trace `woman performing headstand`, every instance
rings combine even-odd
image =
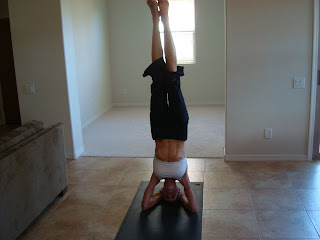
[[[146,210],[156,205],[162,199],[169,202],[180,201],[186,209],[192,212],[196,212],[196,206],[195,197],[190,185],[190,182],[187,171],[187,159],[185,156],[184,143],[187,139],[187,132],[189,119],[183,96],[180,87],[180,76],[184,76],[183,67],[177,66],[176,52],[169,24],[168,12],[169,6],[168,0],[147,0],[147,3],[151,10],[153,21],[152,52],[152,64],[144,71],[143,77],[150,75],[153,81],[151,85],[151,97],[150,118],[152,138],[155,140],[155,156],[153,162],[153,172],[148,186],[145,191],[142,203],[142,209]],[[166,62],[164,62],[159,29],[159,24],[160,16],[164,26],[164,45]],[[164,185],[162,189],[156,193],[153,193],[155,186],[159,183],[161,179],[165,179]],[[177,180],[183,185],[185,194],[182,194],[176,184],[175,180]]]

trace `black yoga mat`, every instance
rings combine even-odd
[[[149,182],[142,182],[130,207],[115,240],[181,240],[201,240],[202,220],[203,196],[203,183],[190,183],[195,195],[197,206],[197,213],[189,213],[182,205],[180,202],[170,203],[166,202],[163,200],[156,206],[144,212],[141,209],[141,202],[146,188]],[[156,191],[163,187],[163,182],[160,182],[156,187],[154,191]],[[183,187],[179,182],[177,185],[184,194]]]

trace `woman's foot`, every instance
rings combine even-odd
[[[154,22],[159,22],[159,18],[158,3],[156,0],[147,0],[147,3],[151,11],[151,12],[153,19]]]
[[[160,13],[159,13],[161,17],[162,22],[167,22],[169,17],[168,18],[169,8],[169,1],[167,0],[158,0],[159,7],[160,9]]]

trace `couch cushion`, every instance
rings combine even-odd
[[[24,124],[23,126],[27,126],[33,128],[37,133],[44,129],[44,123],[40,121],[35,120],[31,120],[33,121],[30,121]]]
[[[44,129],[43,122],[42,122],[34,120],[31,121],[26,123],[20,127],[17,128],[12,131],[5,136],[1,137],[0,140],[0,153],[13,146],[25,139],[39,132]]]

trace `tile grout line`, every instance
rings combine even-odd
[[[287,173],[288,172],[301,172],[296,170],[294,171],[287,171],[284,169],[282,169],[282,170],[284,174],[287,178],[291,186],[291,188],[295,194],[298,199],[304,210],[308,216],[309,219],[314,227],[314,229],[315,229],[319,239],[320,235],[320,233],[319,233],[310,216],[304,205],[301,200],[297,192],[292,183],[292,182],[289,177]]]
[[[302,201],[299,196],[296,190],[293,186],[293,185],[290,180],[288,176],[288,178],[292,187],[292,189],[294,192],[299,201],[307,215],[313,226],[318,236],[319,239],[320,237],[320,233],[316,227],[309,214],[307,210],[302,202]],[[287,175],[285,171],[286,177]]]
[[[91,226],[94,227],[97,222],[99,218],[103,213],[103,212],[110,200],[115,191],[117,190],[121,182],[126,175],[129,169],[133,163],[135,159],[136,158],[132,158],[132,160],[125,173],[111,194],[108,200],[102,209],[97,218],[94,222],[95,223]],[[84,239],[84,240],[87,239],[87,238],[90,233],[92,228],[90,228],[85,238]]]
[[[31,233],[26,240],[28,240],[41,228],[44,223],[56,210],[65,200],[69,195],[79,184],[80,183],[77,183],[73,185],[75,185],[69,193],[64,196],[63,197],[62,201],[56,206],[52,212],[53,213],[50,213],[40,225],[33,231]],[[119,184],[114,186],[116,186],[106,203],[101,212],[96,220],[94,224],[95,224],[98,219],[101,215],[105,207],[108,203],[111,198],[112,195],[116,190],[118,186],[120,183],[119,181]],[[124,175],[126,174],[131,165],[132,165],[133,161],[132,161],[128,167],[128,168],[125,174]],[[90,170],[96,170],[94,169],[81,169],[85,171]],[[90,232],[90,228],[85,238],[84,238],[85,240]],[[122,177],[121,181],[123,179]]]
[[[37,232],[38,232],[45,222],[56,210],[62,203],[67,197],[76,187],[79,184],[75,184],[75,186],[73,187],[71,191],[61,198],[62,200],[54,209],[43,221],[37,228],[30,233],[30,237],[29,235],[26,240],[28,240]]]
[[[263,238],[261,238],[260,229],[258,224],[257,217],[255,211],[255,210],[252,198],[251,193],[249,186],[249,184],[247,188],[249,196],[252,207],[252,209],[256,225],[259,237],[260,240]]]

